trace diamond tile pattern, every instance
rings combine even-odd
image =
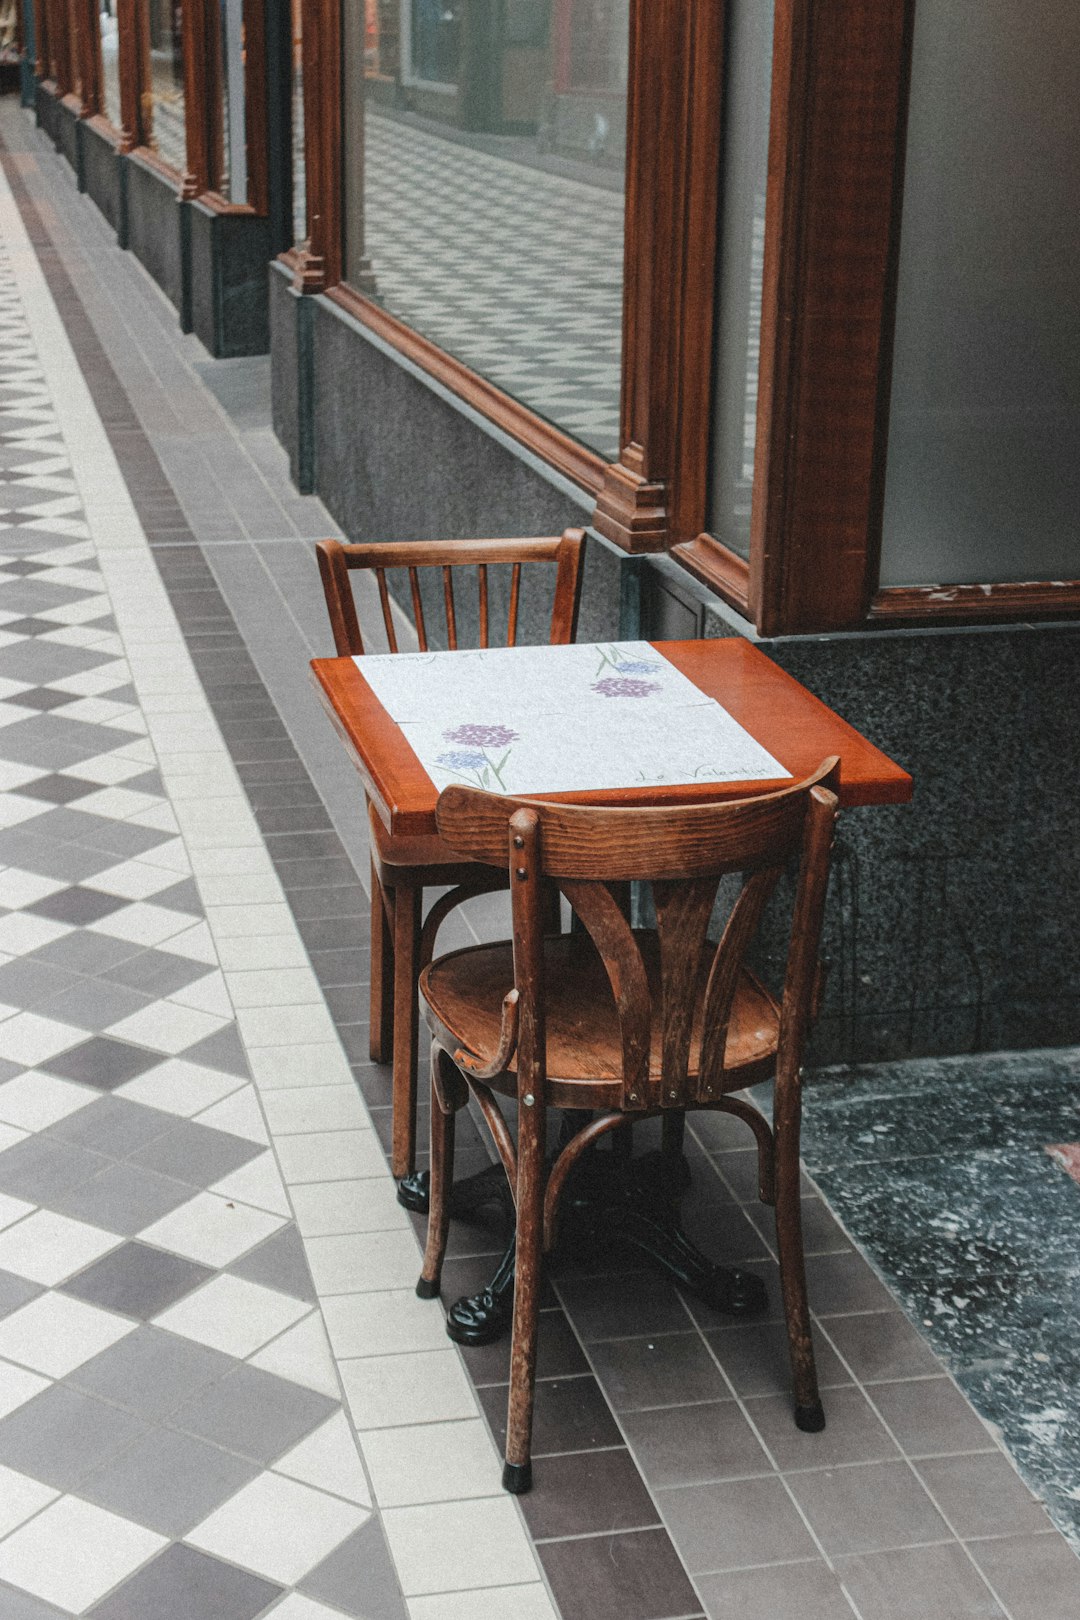
[[[371,1510],[341,1497],[329,1463],[301,1482],[272,1468],[342,1412],[340,1400],[246,1361],[311,1316],[315,1290],[265,1142],[248,1064],[206,927],[202,904],[159,774],[46,382],[33,348],[10,265],[0,244],[0,783],[7,790],[0,830],[0,1006],[8,1009],[0,1088],[0,1467],[32,1506],[18,1518],[0,1521],[0,1616],[30,1620],[90,1612],[100,1620],[253,1620],[357,1533]],[[190,1117],[228,1098],[237,1132]],[[206,1190],[243,1172],[242,1197]]]

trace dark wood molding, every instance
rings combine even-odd
[[[1050,582],[1037,581],[923,586],[887,587],[879,590],[872,599],[870,617],[874,623],[895,625],[929,623],[965,623],[1072,617],[1080,615],[1080,580]]]
[[[305,293],[323,292],[341,281],[343,252],[342,140],[342,61],[340,0],[302,0],[303,93],[307,218],[308,233],[296,286]]]
[[[184,78],[185,166],[182,179],[181,196],[188,201],[209,188],[211,181],[210,109],[218,76],[216,69],[217,52],[208,48],[210,33],[210,12],[215,8],[211,0],[183,0],[181,20]]]
[[[34,69],[36,78],[43,81],[49,79],[50,69],[50,43],[49,5],[48,0],[33,0],[34,16],[34,34],[35,52]]]
[[[245,132],[247,155],[247,204],[252,213],[262,216],[267,214],[269,205],[268,144],[268,91],[266,57],[266,9],[264,0],[244,0],[244,40]]]
[[[672,556],[693,575],[739,612],[750,617],[750,573],[748,561],[732,551],[710,534],[702,533],[693,540],[676,545],[672,550]]]
[[[599,493],[608,467],[603,459],[482,377],[344,282],[328,289],[327,297],[543,460],[589,493]],[[282,254],[282,261],[297,264],[297,254]],[[298,276],[302,272],[304,255],[300,254]]]
[[[140,42],[141,35],[138,13],[138,0],[117,0],[117,32],[121,127],[119,131],[119,151],[125,154],[130,152],[138,145],[141,113]]]
[[[721,120],[723,53],[723,7],[714,0],[632,0],[627,128],[620,459],[608,471],[593,520],[598,531],[630,552],[658,550],[676,540],[689,540],[704,527]]]
[[[122,133],[116,129],[108,119],[104,112],[99,112],[88,117],[86,121],[92,128],[118,152],[122,151]]]
[[[85,118],[97,112],[100,106],[100,63],[97,0],[69,0],[70,46],[73,70],[72,89],[79,102],[79,116]]]
[[[809,0],[776,0],[756,458],[750,569],[754,618],[763,634],[844,628],[865,620],[874,586],[884,471],[892,323],[914,0],[836,0],[826,7]]]
[[[128,155],[136,159],[148,168],[152,169],[177,189],[178,195],[182,195],[184,176],[172,165],[165,160],[156,149],[146,145],[138,145]]]

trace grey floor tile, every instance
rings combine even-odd
[[[557,1290],[567,1313],[586,1344],[596,1340],[686,1331],[689,1325],[685,1308],[676,1290],[666,1279],[647,1272],[638,1272],[612,1277],[559,1279]]]
[[[280,1586],[179,1543],[172,1545],[88,1612],[93,1620],[212,1620],[255,1620],[284,1589]]]
[[[197,886],[193,879],[184,879],[153,896],[155,905],[162,906],[198,917],[205,915]],[[160,788],[139,788],[138,784],[142,779],[137,777],[124,785],[130,789],[141,791],[161,792]],[[157,772],[147,773],[156,778]]]
[[[811,1308],[815,1314],[822,1317],[861,1311],[879,1311],[894,1307],[896,1301],[859,1253],[851,1252],[808,1257],[806,1265],[807,1284]]]
[[[707,1334],[709,1345],[736,1392],[743,1397],[791,1393],[792,1377],[788,1335],[783,1322],[759,1321],[721,1329]],[[821,1332],[814,1330],[815,1353],[819,1382],[823,1388],[850,1383],[851,1375],[844,1367]]]
[[[731,1391],[701,1336],[695,1332],[596,1342],[590,1345],[590,1356],[595,1372],[613,1409],[617,1412],[724,1399]]]
[[[56,804],[70,803],[100,790],[100,784],[71,773],[56,772],[43,775],[15,790],[25,796]]]
[[[817,1433],[806,1433],[795,1426],[791,1396],[757,1397],[748,1400],[746,1406],[748,1414],[781,1472],[891,1459],[897,1456],[897,1448],[872,1410],[864,1395],[855,1386],[842,1386],[826,1392],[823,1398],[826,1418],[826,1429]]]
[[[131,1240],[63,1283],[62,1291],[97,1306],[143,1320],[153,1317],[190,1292],[213,1274],[212,1268]]]
[[[296,1227],[290,1223],[275,1233],[263,1243],[228,1268],[232,1273],[302,1299],[314,1302],[317,1296],[307,1263],[303,1245]]]
[[[865,1383],[922,1377],[939,1373],[942,1366],[919,1333],[899,1311],[893,1310],[867,1314],[829,1317],[826,1334],[860,1381]]]
[[[0,1463],[64,1491],[72,1488],[85,1476],[145,1433],[145,1425],[133,1414],[64,1384],[54,1384],[14,1411],[0,1423]]]
[[[181,1055],[187,1061],[199,1063],[223,1072],[250,1079],[250,1069],[237,1027],[234,1023],[225,1026],[186,1049]]]
[[[42,962],[77,973],[104,976],[121,963],[142,954],[143,948],[130,942],[87,930],[78,930],[40,948],[26,957],[26,962]],[[97,863],[92,867],[95,872],[116,864],[110,856],[91,857]],[[46,876],[65,877],[66,873],[45,871],[40,865],[29,869]],[[69,846],[69,852],[75,855],[83,853]],[[58,856],[65,852],[61,849],[56,851]]]
[[[103,1035],[95,1035],[37,1066],[49,1073],[106,1090],[112,1090],[165,1061],[162,1053]]]
[[[25,909],[36,915],[77,926],[86,926],[98,921],[123,907],[128,901],[89,886],[75,885],[44,898]]]
[[[299,1590],[314,1599],[331,1605],[360,1620],[407,1620],[407,1612],[396,1573],[379,1520],[373,1516],[299,1583]]]
[[[310,1389],[253,1367],[241,1366],[213,1385],[197,1393],[173,1412],[169,1422],[188,1433],[211,1441],[266,1464],[275,1459],[324,1421],[337,1409],[338,1403]]]
[[[107,1166],[109,1161],[101,1155],[40,1133],[24,1139],[0,1153],[0,1191],[39,1204],[49,1204],[52,1195],[64,1192],[88,1180]]]
[[[176,1126],[176,1115],[124,1098],[106,1095],[49,1127],[48,1136],[121,1160]]]
[[[51,770],[61,770],[130,743],[131,734],[112,727],[69,720],[58,714],[46,714],[9,725],[4,731],[4,755],[7,760]],[[0,650],[0,674],[25,680],[27,668],[43,668],[48,671],[46,679],[57,680],[66,673],[56,655],[60,655],[64,662],[70,662],[70,655],[84,651],[51,643],[26,643],[28,655],[19,663],[12,662],[10,654],[22,651],[18,646]],[[87,653],[79,661],[85,670],[105,661],[108,655]]]
[[[619,1421],[650,1485],[655,1489],[669,1486],[701,1483],[772,1472],[772,1465],[736,1401],[725,1400],[713,1403],[668,1407],[656,1410],[622,1413]]]
[[[0,1319],[19,1309],[44,1291],[39,1285],[5,1270],[0,1270]]]
[[[823,1561],[801,1562],[700,1577],[697,1584],[710,1620],[783,1620],[852,1620],[853,1612],[838,1578]]]
[[[946,1377],[874,1385],[868,1392],[872,1401],[905,1453],[914,1457],[995,1449],[995,1440],[957,1387]]]
[[[897,1462],[809,1471],[788,1476],[789,1486],[828,1556],[854,1555],[951,1539],[951,1531],[906,1463]]]
[[[88,1182],[51,1201],[51,1207],[59,1212],[124,1236],[133,1237],[153,1222],[191,1198],[192,1186],[122,1162],[111,1167]]]
[[[929,1616],[960,1620],[1000,1620],[1004,1613],[961,1548],[956,1542],[944,1545],[904,1549],[835,1560],[836,1571],[854,1601],[862,1620],[928,1620]]]
[[[126,955],[114,964],[106,964],[99,970],[102,977],[156,997],[166,997],[194,982],[213,970],[210,964],[199,963],[164,950],[152,948]]]
[[[0,1003],[26,1009],[34,1007],[48,999],[83,983],[83,979],[77,974],[48,963],[28,958],[16,958],[0,966]]]
[[[145,1324],[68,1375],[70,1383],[134,1411],[150,1421],[166,1417],[203,1390],[237,1368],[235,1359],[211,1348]]]
[[[957,1456],[925,1460],[916,1464],[916,1470],[957,1536],[962,1540],[984,1537],[1036,1534],[1050,1528],[1050,1522],[1040,1501],[1034,1497],[1005,1456],[997,1451],[969,1456]]]
[[[168,1132],[132,1156],[135,1162],[146,1168],[179,1178],[200,1186],[208,1186],[268,1150],[245,1139],[189,1121],[180,1121]]]
[[[61,844],[21,827],[16,827],[0,835],[0,861],[43,876],[68,883],[79,883],[116,864],[116,858],[108,853],[70,844]],[[95,971],[92,957],[84,960],[82,964],[68,959],[53,949],[63,941],[54,941],[32,956],[90,972]],[[118,953],[125,942],[113,941],[113,947]]]
[[[179,1537],[186,1534],[258,1473],[259,1465],[196,1438],[167,1429],[154,1429],[79,1483],[79,1496],[166,1536]]]
[[[0,1613],[4,1620],[69,1620],[69,1614],[26,1593],[4,1583],[0,1583]]]
[[[1014,1537],[971,1543],[969,1552],[1009,1611],[1012,1620],[1075,1620],[1080,1613],[1080,1560],[1066,1541],[1056,1533],[1035,1536]]]
[[[816,1547],[779,1479],[774,1477],[705,1484],[656,1492],[656,1498],[673,1540],[691,1575],[775,1562],[816,1557]]]
[[[98,1033],[150,1004],[153,998],[100,978],[86,978],[39,1004],[37,1011],[43,1016],[76,1026],[82,1030]]]

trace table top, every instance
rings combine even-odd
[[[737,638],[651,643],[705,694],[716,701],[798,781],[812,773],[825,757],[836,754],[841,758],[841,803],[846,806],[907,803],[913,794],[910,776],[747,640]],[[436,832],[435,809],[439,793],[396,722],[389,716],[351,657],[313,659],[311,667],[323,704],[359,771],[377,813],[394,836],[430,836]],[[696,783],[531,796],[594,804],[660,804],[745,796],[784,783],[775,779],[767,782]]]

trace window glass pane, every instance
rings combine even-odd
[[[629,0],[345,0],[346,274],[396,316],[573,436],[609,457],[617,453],[621,333],[625,134]]]
[[[756,431],[773,27],[773,6],[758,0],[730,0],[726,8],[721,191],[714,340],[714,374],[708,524],[710,531],[740,555],[748,556]]]
[[[103,112],[110,123],[116,130],[122,127],[119,68],[118,25],[116,12],[117,0],[103,0],[100,18],[100,28],[102,59]]]
[[[244,0],[216,0],[214,11],[215,42],[218,54],[215,70],[219,111],[211,110],[213,120],[211,130],[212,174],[214,188],[234,203],[242,204],[247,202],[247,162],[245,104],[245,48],[243,10]]]
[[[150,107],[145,136],[148,145],[158,152],[162,159],[182,173],[186,162],[186,144],[184,118],[184,90],[180,0],[147,0],[149,11],[150,80]]]
[[[303,78],[301,0],[291,0],[292,56],[293,65],[291,102],[293,189],[293,227],[294,241],[299,244],[307,239],[306,204],[306,179],[304,141]]]
[[[1080,576],[1080,311],[1075,272],[1080,259],[1080,10],[1072,0],[981,0],[977,16],[947,0],[920,0],[917,6],[904,198],[881,575],[883,585],[1073,578]]]

